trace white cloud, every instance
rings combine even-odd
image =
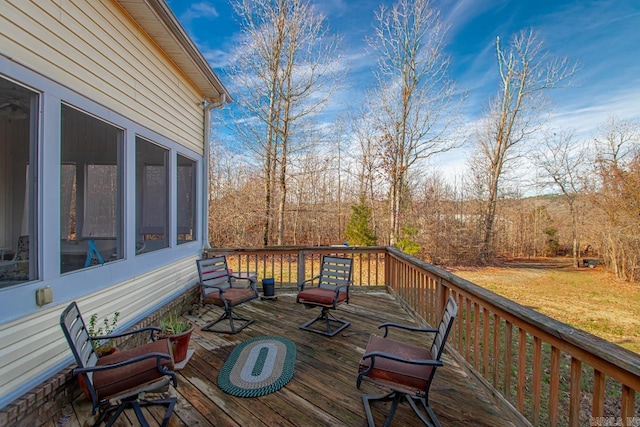
[[[192,20],[199,19],[205,19],[218,18],[219,14],[216,8],[212,5],[207,2],[199,2],[191,4],[189,8],[180,16],[180,21],[189,24]]]

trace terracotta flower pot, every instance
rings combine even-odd
[[[168,338],[172,345],[173,357],[175,363],[179,363],[186,358],[187,352],[189,347],[190,337],[195,327],[192,323],[191,328],[186,331],[182,333],[173,335],[161,335],[160,338]]]

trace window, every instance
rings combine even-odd
[[[73,271],[123,258],[123,219],[122,188],[123,174],[122,155],[124,131],[112,125],[66,105],[62,105],[61,150],[61,273]]]
[[[136,137],[136,253],[144,253],[168,247],[169,243],[168,235],[169,231],[169,191],[168,180],[169,172],[168,165],[169,151],[166,149],[140,137]]]
[[[16,83],[0,77],[0,261],[0,287],[38,279],[37,262],[37,237],[36,233],[37,203],[37,139],[39,94]]]
[[[184,243],[195,240],[196,224],[196,162],[183,156],[178,154],[177,159],[177,244]]]

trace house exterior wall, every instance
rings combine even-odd
[[[59,83],[68,87],[111,109],[172,139],[201,154],[203,150],[203,96],[185,78],[183,74],[124,11],[110,0],[49,1],[27,2],[20,0],[9,0],[0,3],[0,50],[3,54]]]
[[[171,152],[170,190],[173,198],[169,217],[175,219],[175,158],[178,153],[197,162],[197,195],[203,194],[203,142],[204,128],[202,94],[126,13],[119,5],[109,0],[58,0],[30,2],[19,0],[2,0],[0,4],[0,76],[13,80],[40,93],[38,132],[37,227],[38,281],[0,288],[0,410],[74,361],[59,325],[59,315],[71,300],[76,300],[86,319],[95,312],[101,317],[121,312],[117,330],[123,330],[136,323],[162,305],[193,287],[197,276],[195,262],[202,250],[202,218],[198,213],[196,241],[178,245],[172,238],[170,247],[139,256],[135,256],[135,161],[135,137],[140,136],[163,145]],[[60,275],[60,110],[62,104],[67,104],[124,129],[124,187],[125,257],[120,260]],[[35,304],[36,290],[49,285],[53,291],[53,302],[42,307]],[[203,200],[198,196],[196,212],[202,212]],[[177,227],[173,224],[169,235],[175,237]]]

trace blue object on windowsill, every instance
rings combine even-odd
[[[93,240],[88,240],[88,246],[89,248],[87,252],[87,255],[84,267],[86,268],[89,267],[94,259],[102,265],[104,265],[104,261],[101,255],[97,249],[95,245],[95,241]]]

